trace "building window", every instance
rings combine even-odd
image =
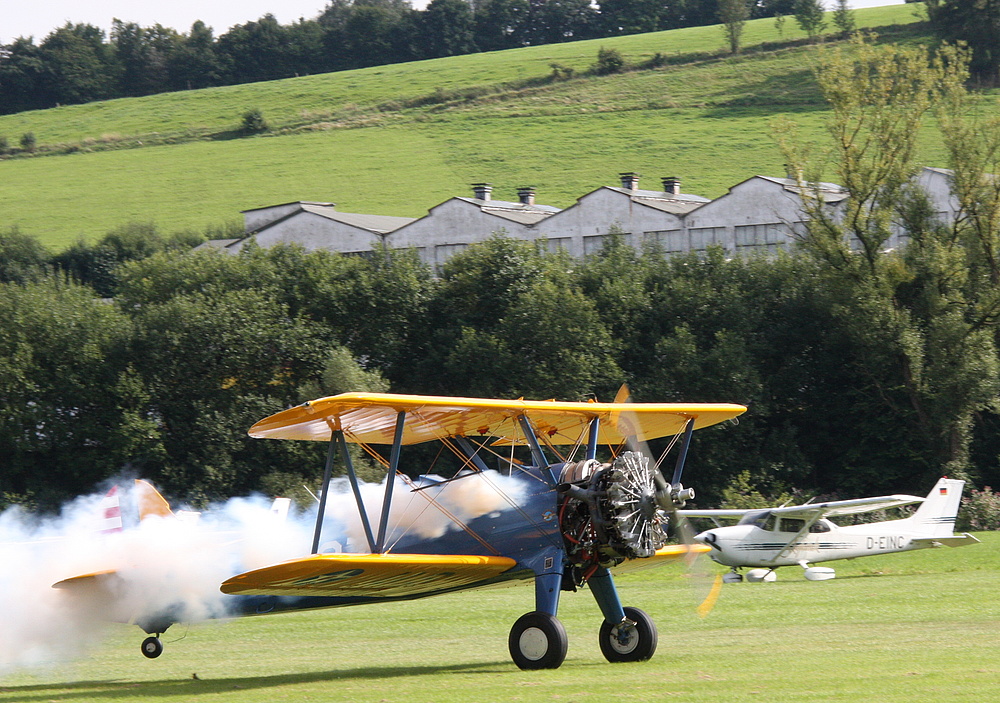
[[[745,253],[758,252],[764,252],[772,254],[787,248],[790,238],[788,229],[784,224],[778,223],[767,223],[769,224],[743,225],[735,227],[735,243],[737,251]]]
[[[434,247],[435,265],[439,273],[443,264],[453,256],[467,247],[467,244],[448,244],[446,245],[438,245]]]
[[[656,245],[668,256],[685,253],[689,251],[689,243],[687,233],[682,229],[673,229],[669,230],[644,232],[644,238],[647,243]]]
[[[572,237],[560,237],[558,238],[548,238],[546,241],[547,252],[552,253],[556,253],[562,250],[562,251],[571,252]]]
[[[584,257],[600,252],[606,241],[613,235],[607,234],[599,235],[586,236],[583,238],[584,252]],[[631,233],[622,233],[617,235],[622,238],[624,244],[631,244]]]
[[[705,252],[709,246],[718,245],[724,245],[725,241],[726,227],[704,227],[689,229],[691,240],[691,250],[697,252]]]

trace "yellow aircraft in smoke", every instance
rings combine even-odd
[[[254,438],[326,442],[329,447],[311,546],[303,543],[300,557],[233,574],[218,586],[229,602],[227,613],[250,614],[406,600],[524,580],[534,581],[534,608],[515,622],[508,636],[509,655],[521,669],[558,668],[567,652],[567,636],[557,614],[561,593],[589,586],[602,615],[598,638],[603,655],[611,662],[642,661],[653,656],[658,642],[655,624],[643,610],[622,605],[612,574],[643,566],[667,563],[711,549],[701,544],[668,545],[668,524],[693,493],[680,483],[693,431],[735,418],[747,410],[743,405],[662,403],[529,401],[364,393],[349,393],[308,402],[260,420],[248,432]],[[437,441],[456,458],[459,469],[451,478],[403,472],[408,446]],[[379,501],[366,500],[346,445],[357,444],[386,467],[385,487]],[[162,653],[159,635],[184,615],[166,608],[127,616],[149,634],[141,649],[150,659]],[[85,574],[58,582],[56,587],[80,593],[97,591],[112,597],[125,575],[125,567]],[[494,493],[494,508],[482,514],[460,515],[448,507],[447,495],[473,483]],[[345,467],[357,508],[348,516],[327,514],[334,463],[338,454]],[[669,481],[644,452],[633,450],[649,439],[671,437],[677,447],[675,465]],[[354,523],[356,536],[344,546],[323,538],[333,518]],[[419,504],[425,515],[407,522],[398,519],[393,506],[403,500]],[[425,530],[429,514],[446,525],[435,531]],[[598,461],[600,446],[611,447],[611,461]],[[506,467],[503,474],[488,467],[487,461]]]

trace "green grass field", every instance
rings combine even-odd
[[[559,612],[571,640],[566,663],[555,671],[521,672],[508,660],[506,634],[515,619],[534,605],[530,586],[457,594],[413,602],[273,616],[173,628],[164,635],[165,653],[157,660],[144,660],[137,648],[144,635],[137,629],[117,625],[108,639],[78,663],[0,677],[0,699],[6,702],[179,700],[186,701],[522,701],[885,701],[995,701],[1000,683],[1000,555],[1000,533],[984,533],[983,544],[957,549],[940,549],[832,563],[839,573],[833,582],[806,582],[798,568],[781,569],[777,584],[727,584],[713,612],[704,621],[695,616],[692,581],[673,566],[623,576],[618,583],[624,602],[646,609],[659,624],[659,650],[650,662],[612,665],[603,660],[596,642],[599,613],[589,593],[564,594]]]
[[[127,222],[153,222],[165,232],[204,229],[240,219],[240,210],[296,200],[332,201],[343,211],[419,217],[446,198],[469,193],[468,183],[493,182],[495,199],[514,199],[517,187],[535,185],[540,203],[564,207],[601,185],[616,185],[619,171],[637,171],[646,178],[640,186],[658,187],[661,176],[681,176],[684,191],[716,198],[729,187],[756,174],[783,175],[782,157],[771,136],[773,118],[788,114],[803,123],[805,133],[821,139],[824,110],[810,73],[815,47],[791,47],[761,54],[748,51],[762,42],[801,38],[802,32],[789,20],[781,37],[770,19],[749,22],[745,34],[746,56],[720,57],[648,71],[582,79],[531,88],[507,89],[501,84],[548,75],[552,62],[582,70],[593,64],[600,46],[617,48],[634,64],[659,52],[668,56],[719,52],[724,44],[720,27],[714,26],[496,52],[254,84],[104,102],[0,117],[0,133],[16,145],[22,133],[32,131],[41,145],[73,144],[73,154],[0,160],[0,227],[16,226],[58,251],[80,238],[90,241]],[[861,28],[914,22],[914,5],[856,10]],[[238,126],[243,111],[256,106],[278,130],[273,135],[239,139],[221,137]],[[494,91],[478,98],[407,106],[407,100],[479,86]],[[922,158],[930,165],[944,165],[935,140],[927,137]]]

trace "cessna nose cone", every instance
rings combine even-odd
[[[716,543],[717,537],[713,530],[706,530],[694,536],[693,539],[697,542],[708,545],[714,548],[719,549]]]

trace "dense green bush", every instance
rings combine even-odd
[[[985,486],[982,490],[972,489],[967,491],[967,495],[963,497],[956,525],[956,530],[972,530],[976,531],[989,530],[1000,530],[1000,493],[994,493],[990,486]]]
[[[601,47],[598,52],[597,60],[591,70],[598,75],[605,75],[623,72],[626,65],[625,58],[618,49]]]
[[[252,108],[243,113],[241,123],[241,131],[246,134],[257,134],[267,132],[270,128],[260,109]]]

